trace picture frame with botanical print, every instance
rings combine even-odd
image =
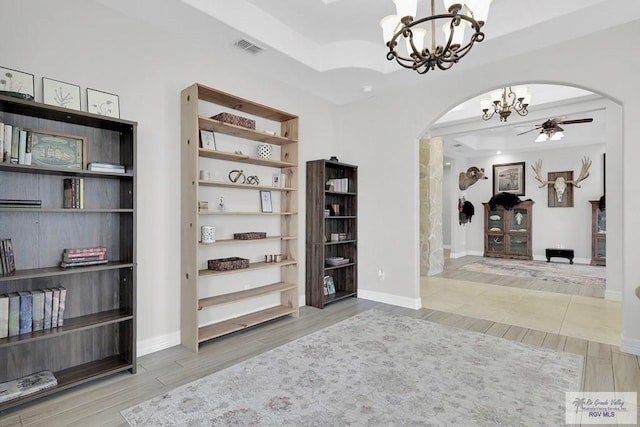
[[[120,118],[119,101],[118,95],[108,93],[89,88],[87,88],[87,112],[110,117]]]
[[[42,78],[43,90],[43,100],[44,104],[51,105],[81,111],[81,91],[80,86],[44,77]]]
[[[85,170],[87,167],[87,146],[85,137],[46,131],[27,129],[31,140],[32,156],[31,165],[46,168],[69,169],[74,169]]]
[[[34,75],[20,71],[0,66],[0,94],[6,95],[28,100],[34,100]]]
[[[495,164],[493,166],[493,195],[503,192],[510,193],[519,196],[525,196],[525,162],[513,162],[515,163]]]
[[[266,213],[272,213],[273,211],[271,193],[271,191],[260,191],[261,205],[261,212]]]

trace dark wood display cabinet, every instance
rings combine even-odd
[[[0,382],[8,382],[42,371],[51,371],[58,385],[0,403],[0,411],[120,371],[136,372],[136,122],[62,108],[0,95],[0,123],[31,132],[48,136],[45,147],[32,145],[32,164],[15,164],[6,160],[0,163],[0,198],[32,202],[38,205],[18,207],[5,204],[5,199],[0,207],[0,239],[11,239],[16,271],[0,276],[0,296],[23,294],[30,302],[42,289],[65,288],[66,297],[62,326],[54,327],[44,320],[44,329],[0,337]],[[106,263],[62,268],[60,264],[65,248],[106,248]],[[82,182],[82,208],[64,208],[64,186],[70,177]],[[65,164],[69,159],[68,144],[70,137],[82,142],[81,163]],[[125,167],[124,171],[102,172],[88,170],[85,164],[94,162],[116,163]],[[33,324],[35,329],[37,309],[32,306]]]
[[[532,233],[532,201],[523,201],[512,208],[508,210],[499,204],[492,210],[488,203],[483,203],[484,207],[484,256],[532,260],[532,243],[531,239]]]
[[[322,308],[328,304],[346,298],[357,297],[357,166],[323,159],[307,162],[306,227],[307,232],[306,253],[306,305]]]
[[[591,265],[597,265],[606,266],[606,209],[599,209],[599,199],[590,201],[592,212],[592,242]]]

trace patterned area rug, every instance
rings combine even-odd
[[[480,260],[463,266],[461,268],[468,271],[508,276],[513,276],[529,278],[561,283],[569,283],[578,285],[591,286],[600,288],[604,291],[606,284],[606,268],[597,266],[562,263],[549,263],[541,261],[511,260],[507,259],[488,258],[484,258]]]
[[[465,426],[540,426],[565,425],[565,391],[580,391],[584,358],[580,356],[527,345],[495,337],[376,310],[370,310],[155,398],[120,412],[131,426],[390,426],[394,425]]]

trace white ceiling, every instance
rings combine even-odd
[[[256,69],[267,78],[281,81],[333,103],[341,105],[414,84],[425,79],[436,82],[443,73],[455,73],[457,69],[470,69],[500,59],[507,59],[523,52],[542,49],[563,40],[579,37],[640,18],[640,0],[494,0],[484,30],[487,39],[476,45],[466,57],[449,71],[434,70],[422,76],[387,60],[379,22],[382,17],[396,12],[392,0],[104,0],[93,0],[131,18],[139,20],[190,44],[196,43],[203,54],[215,55],[229,63]],[[512,116],[507,126],[493,126],[487,123],[473,130],[467,123],[473,114],[454,112],[442,119],[435,127],[452,135],[450,139],[465,143],[469,147],[487,147],[491,140],[497,145],[508,139],[513,143],[514,125],[526,123],[528,117],[540,124],[548,113],[535,117],[534,111],[545,103],[545,88],[540,88],[541,92],[535,93],[530,115],[525,118]],[[551,106],[583,99],[585,93],[555,88],[556,92],[547,103]],[[586,137],[596,135],[597,120],[591,125],[574,125],[564,134],[577,136],[581,131]],[[264,48],[260,54],[250,54],[233,46],[238,39],[245,39]],[[429,0],[418,0],[418,16],[429,15]],[[471,100],[465,108],[480,117],[477,100]],[[567,108],[557,114],[575,118]],[[466,132],[453,132],[453,125],[462,127]],[[589,117],[596,116],[598,112],[589,112]],[[443,2],[436,0],[439,8]]]

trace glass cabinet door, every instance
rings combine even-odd
[[[515,236],[509,235],[509,250],[508,250],[510,254],[523,255],[527,255],[528,241],[528,236]]]
[[[596,238],[596,250],[595,257],[605,259],[606,257],[606,239],[602,238]]]
[[[510,215],[509,219],[510,231],[527,231],[528,213],[526,209],[516,209],[509,210],[509,215]]]
[[[603,210],[597,209],[597,230],[595,230],[599,233],[606,233],[606,210]]]
[[[490,232],[505,232],[504,223],[504,210],[500,209],[496,209],[488,211],[487,225],[487,230]]]
[[[504,236],[500,235],[488,235],[487,238],[487,251],[490,252],[504,253],[505,244],[504,240]]]

